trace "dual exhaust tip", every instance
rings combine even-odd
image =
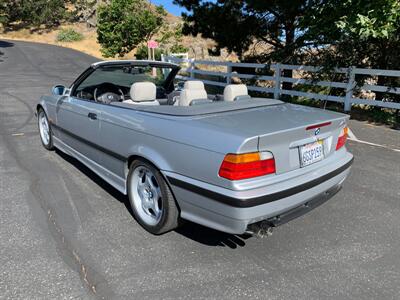
[[[269,222],[270,221],[264,220],[256,223],[250,224],[249,224],[245,233],[248,234],[249,234],[258,238],[262,238],[267,237],[272,235],[274,225]]]

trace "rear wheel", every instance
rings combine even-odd
[[[38,124],[41,141],[43,146],[48,150],[53,150],[54,148],[53,144],[51,127],[50,127],[48,119],[46,114],[42,108],[41,107],[38,111]]]
[[[137,221],[148,231],[154,234],[161,234],[174,229],[178,227],[179,213],[174,197],[169,187],[160,172],[153,165],[141,160],[136,160],[131,165],[128,176],[128,194],[133,213]]]

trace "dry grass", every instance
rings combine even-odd
[[[40,43],[51,44],[74,49],[101,59],[104,59],[100,51],[100,46],[97,41],[96,29],[91,28],[87,28],[86,24],[79,23],[77,24],[73,24],[63,25],[56,29],[48,31],[32,32],[28,29],[22,29],[5,33],[0,33],[0,38],[15,40],[35,42]],[[73,42],[58,42],[57,39],[58,32],[64,28],[72,28],[76,31],[80,33],[84,36],[84,40]],[[133,53],[128,55],[124,58],[133,58]]]

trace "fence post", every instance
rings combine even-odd
[[[344,110],[345,112],[349,112],[351,109],[351,100],[353,95],[353,91],[355,87],[355,80],[354,67],[352,66],[350,67],[349,68],[348,77],[348,81],[346,89],[346,94],[344,102]]]
[[[189,64],[190,68],[189,66],[190,74],[190,78],[194,79],[194,69],[195,65],[194,58],[193,58],[189,60]]]
[[[281,90],[281,78],[280,80],[281,74],[281,67],[279,63],[278,63],[276,64],[275,65],[275,78],[274,95],[274,99],[278,99],[280,98]]]
[[[231,83],[231,77],[232,69],[232,65],[229,63],[227,66],[227,72],[226,83],[229,84]]]

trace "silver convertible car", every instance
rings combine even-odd
[[[221,95],[207,95],[202,81],[175,82],[180,67],[174,64],[150,61],[105,61],[93,64],[76,79],[70,87],[54,86],[51,96],[42,96],[36,107],[41,140],[44,147],[49,150],[56,148],[77,159],[122,193],[128,195],[135,219],[152,234],[160,234],[176,228],[182,219],[233,234],[251,233],[261,235],[270,232],[271,228],[285,223],[307,212],[328,200],[340,189],[349,172],[354,157],[346,149],[348,115],[286,103],[273,99],[250,97],[245,85],[227,85]]]

